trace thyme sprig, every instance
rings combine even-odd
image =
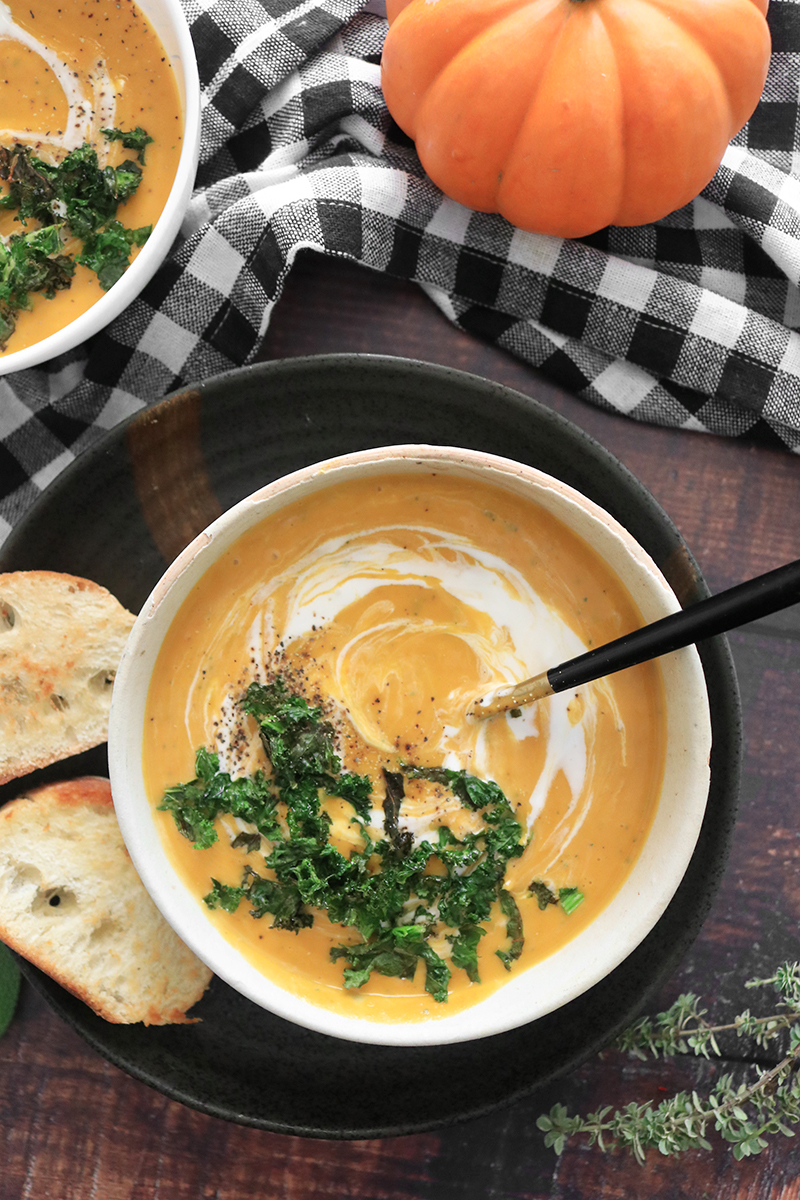
[[[584,1117],[570,1115],[565,1105],[556,1104],[548,1114],[540,1116],[536,1124],[545,1134],[545,1144],[561,1155],[569,1139],[581,1136],[604,1152],[626,1150],[643,1166],[647,1149],[656,1149],[664,1156],[677,1156],[691,1149],[712,1149],[705,1135],[713,1130],[730,1143],[737,1161],[759,1153],[768,1146],[769,1135],[795,1136],[791,1126],[800,1123],[800,963],[784,963],[768,979],[751,979],[744,985],[748,988],[773,987],[780,997],[776,1012],[764,1017],[754,1017],[748,1008],[728,1024],[710,1025],[698,997],[690,993],[681,995],[667,1011],[641,1020],[622,1034],[615,1046],[643,1060],[691,1053],[707,1058],[721,1056],[716,1035],[729,1032],[751,1039],[762,1048],[788,1032],[788,1053],[774,1068],[758,1072],[756,1080],[736,1086],[731,1074],[722,1075],[706,1098],[684,1090],[657,1105],[630,1103],[618,1111],[607,1105]]]

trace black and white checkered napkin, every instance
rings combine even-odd
[[[252,360],[298,249],[337,254],[420,284],[439,307],[463,329],[502,345],[589,401],[638,420],[699,431],[754,437],[800,452],[800,0],[771,0],[769,14],[774,53],[764,97],[750,123],[729,148],[715,177],[698,200],[653,226],[609,229],[577,242],[522,232],[495,215],[476,214],[446,199],[425,177],[413,149],[389,119],[380,90],[379,58],[387,23],[358,0],[183,0],[198,56],[204,103],[200,174],[178,247],[130,309],[87,345],[44,366],[0,379],[0,538],[57,472],[104,430],[165,392]]]

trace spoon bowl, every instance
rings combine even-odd
[[[689,646],[700,640],[717,635],[800,602],[800,559],[717,594],[622,637],[512,686],[501,687],[476,700],[467,711],[467,719],[480,721],[505,712],[511,713],[546,697],[590,682],[657,657]]]

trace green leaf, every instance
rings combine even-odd
[[[144,129],[137,126],[134,130],[126,131],[118,128],[106,129],[101,129],[101,133],[110,141],[119,141],[125,149],[136,150],[139,163],[145,165],[145,149],[148,144],[152,144],[154,139],[148,135]]]
[[[447,1001],[449,984],[451,973],[445,962],[433,949],[428,943],[424,942],[420,951],[420,955],[425,963],[426,969],[426,977],[425,986],[426,990],[437,1002],[442,1003]]]
[[[417,845],[401,821],[404,773],[384,770],[384,836],[374,839],[367,826],[375,806],[369,777],[343,772],[335,747],[335,733],[320,708],[312,707],[279,677],[267,684],[251,683],[240,705],[255,720],[272,768],[271,778],[259,773],[236,781],[220,770],[218,757],[207,749],[197,750],[194,779],[167,789],[160,807],[172,813],[180,831],[200,849],[216,841],[215,820],[227,812],[259,831],[237,835],[232,843],[254,854],[267,839],[263,862],[272,877],[262,877],[248,866],[238,887],[215,880],[205,902],[233,912],[243,898],[249,900],[253,917],[273,914],[273,926],[296,932],[313,923],[315,910],[324,911],[332,923],[357,930],[363,940],[332,947],[332,960],[344,959],[344,985],[358,989],[374,973],[411,979],[423,961],[426,990],[440,1003],[447,1000],[451,970],[429,941],[444,934],[451,943],[453,968],[464,970],[472,982],[479,982],[477,947],[497,903],[505,916],[509,946],[498,953],[509,970],[523,948],[522,920],[514,898],[503,886],[507,861],[521,853],[521,828],[499,786],[462,772],[405,767],[411,778],[427,778],[452,791],[461,803],[482,816],[483,828],[460,841],[447,826],[438,829],[435,846],[426,840]],[[364,844],[344,855],[330,839],[331,821],[322,803],[322,793],[343,798],[352,805]]]
[[[350,802],[359,816],[365,821],[369,821],[372,811],[372,784],[368,776],[361,776],[351,773],[342,773],[328,788],[329,794],[342,798]]]
[[[143,245],[152,231],[152,225],[136,229],[127,229],[119,221],[113,220],[101,229],[87,232],[84,238],[82,253],[77,256],[76,261],[94,271],[102,288],[108,291],[122,276],[128,267],[132,247]]]
[[[383,773],[386,789],[386,793],[383,801],[384,817],[384,832],[394,848],[395,855],[401,859],[407,857],[413,849],[413,835],[406,829],[401,828],[398,823],[402,801],[405,795],[403,773],[388,771],[384,766]]]
[[[108,291],[127,268],[132,248],[143,245],[152,228],[127,229],[116,220],[117,208],[136,192],[143,176],[140,164],[128,159],[117,167],[100,168],[96,152],[88,142],[54,165],[37,158],[27,146],[0,147],[0,177],[8,182],[8,193],[0,199],[2,211],[16,211],[16,220],[26,229],[30,221],[42,226],[22,234],[12,234],[5,243],[0,242],[0,349],[4,349],[16,326],[16,313],[31,307],[30,295],[40,293],[51,300],[57,291],[70,287],[77,261],[95,271],[101,286]],[[137,149],[143,162],[144,146],[151,140],[143,129],[127,134],[117,131],[124,146],[132,137],[131,148]],[[75,260],[61,253],[67,234],[84,243]]]
[[[256,833],[240,832],[231,843],[232,848],[240,848],[244,849],[246,853],[254,853],[260,849],[262,839],[260,833]]]
[[[536,879],[532,881],[529,887],[529,892],[537,901],[539,909],[543,911],[550,905],[556,905],[558,902],[558,897],[553,891],[544,881]]]
[[[11,952],[4,944],[0,942],[0,1037],[4,1034],[10,1024],[14,1014],[20,989],[20,972],[16,962]]]
[[[571,915],[579,906],[584,901],[584,896],[577,887],[572,887],[568,888],[559,888],[559,902],[563,910],[567,915]]]
[[[305,910],[302,897],[298,888],[290,883],[270,880],[259,876],[247,867],[244,878],[250,877],[245,894],[252,904],[251,917],[260,918],[269,912],[273,917],[272,927],[297,933],[303,928],[310,927],[313,923],[313,915]]]
[[[452,941],[452,961],[455,966],[465,970],[470,980],[476,983],[480,983],[477,949],[480,938],[485,935],[486,931],[481,925],[465,925]]]
[[[62,253],[61,226],[51,225],[25,234],[12,234],[6,243],[0,242],[0,348],[4,348],[16,325],[16,313],[31,307],[30,293],[42,293],[51,299],[59,289],[69,288],[75,268],[74,262]]]
[[[509,972],[514,962],[520,957],[524,945],[523,924],[517,903],[512,894],[505,889],[501,889],[499,898],[501,910],[506,918],[506,931],[510,946],[505,950],[497,950],[496,953]]]
[[[223,884],[212,877],[213,890],[203,897],[205,904],[211,909],[221,908],[230,913],[235,912],[241,900],[246,893],[246,889]]]
[[[322,720],[321,710],[313,708],[302,697],[291,694],[283,679],[279,678],[268,685],[251,683],[242,704],[243,710],[253,716],[259,724],[261,738],[267,755],[272,765],[278,787],[282,788],[296,784],[300,780],[316,780],[321,787],[326,777],[339,774],[341,763],[334,750],[334,730],[330,724]]]

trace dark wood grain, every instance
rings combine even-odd
[[[477,1121],[428,1135],[348,1144],[308,1141],[250,1130],[193,1112],[135,1082],[97,1056],[25,986],[18,1014],[0,1045],[0,1200],[240,1200],[255,1196],[278,1200],[311,1200],[348,1195],[363,1200],[594,1200],[599,1197],[697,1198],[792,1197],[800,1195],[800,1139],[776,1142],[762,1157],[737,1164],[722,1147],[675,1162],[650,1154],[646,1168],[578,1146],[559,1159],[543,1147],[535,1117],[559,1099],[578,1112],[634,1100],[659,1099],[675,1088],[705,1088],[720,1069],[748,1072],[746,1047],[732,1043],[722,1069],[691,1058],[652,1066],[609,1052],[535,1097]],[[642,425],[591,407],[549,383],[526,365],[455,330],[417,289],[345,263],[306,255],[299,258],[261,350],[265,359],[345,350],[402,355],[465,369],[517,388],[564,414],[607,446],[650,488],[681,530],[715,591],[800,556],[800,462],[775,450]],[[731,641],[741,685],[747,746],[741,808],[730,864],[715,905],[693,949],[657,999],[664,1006],[688,989],[702,994],[724,1016],[759,999],[742,987],[747,977],[768,973],[781,960],[800,958],[800,804],[800,615],[795,608],[732,634]]]

